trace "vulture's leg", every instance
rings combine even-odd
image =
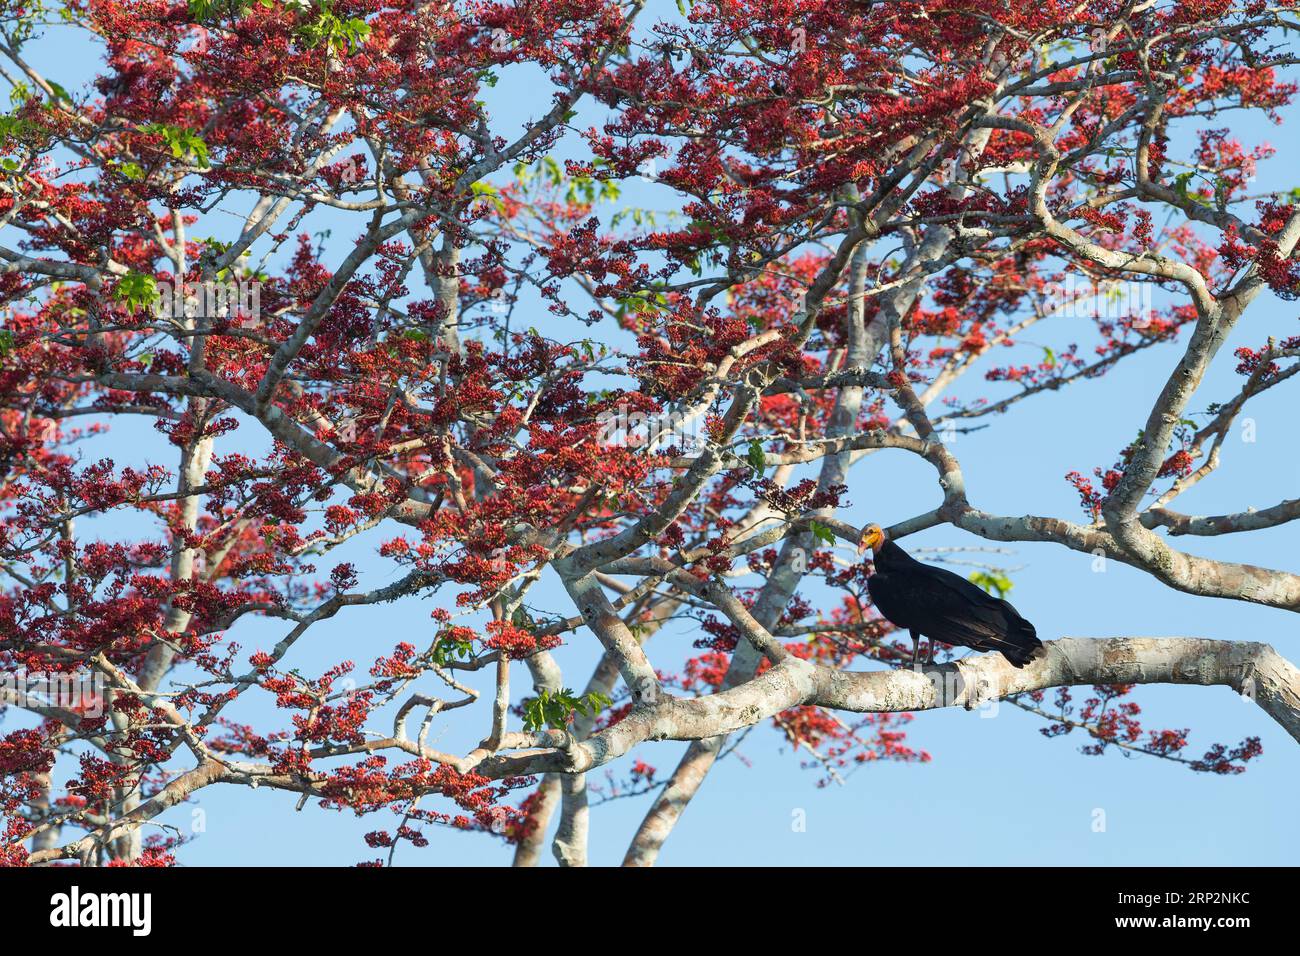
[[[921,636],[914,628],[909,631],[913,645],[913,653],[911,665],[914,670],[918,668],[920,641]]]

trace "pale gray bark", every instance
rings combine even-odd
[[[635,711],[624,720],[565,753],[543,750],[486,759],[477,769],[491,776],[564,768],[590,770],[619,757],[643,740],[697,740],[749,727],[794,705],[809,704],[862,713],[910,712],[946,707],[970,707],[1016,694],[1056,687],[1113,683],[1227,686],[1249,697],[1294,737],[1300,741],[1300,670],[1265,644],[1222,641],[1191,637],[1069,638],[1046,642],[1047,655],[1018,670],[998,655],[974,655],[955,663],[914,670],[845,672],[788,657],[748,683],[694,700],[670,698]]]
[[[589,824],[589,811],[585,773],[561,774],[562,811],[560,823],[553,844],[554,855],[562,867],[579,867],[587,865],[587,844]]]

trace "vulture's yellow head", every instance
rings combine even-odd
[[[877,524],[867,524],[863,529],[858,548],[858,553],[862,554],[869,548],[874,551],[881,547],[886,539],[883,529]]]

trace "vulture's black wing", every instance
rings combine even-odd
[[[914,626],[924,635],[943,642],[971,647],[983,651],[1000,651],[1013,665],[1023,666],[1042,645],[1032,624],[1023,618],[1009,602],[992,596],[973,583],[952,572],[916,562],[908,581],[913,581],[918,608],[919,623]]]

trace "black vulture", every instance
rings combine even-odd
[[[909,629],[913,644],[913,667],[918,661],[920,636],[930,638],[930,657],[933,661],[935,640],[983,651],[999,651],[1017,669],[1045,653],[1033,625],[1022,617],[1009,602],[993,596],[958,574],[919,562],[888,538],[877,524],[864,527],[858,553],[872,548],[875,571],[866,584],[874,605],[882,616],[899,628]]]

